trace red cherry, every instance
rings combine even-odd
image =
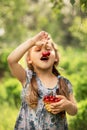
[[[51,95],[48,95],[47,99],[49,99],[49,102],[52,103],[55,101],[55,96]]]
[[[49,102],[49,99],[47,98],[43,101],[48,102]]]
[[[50,102],[54,102],[54,98],[50,98]]]
[[[48,102],[49,100],[49,96],[45,95],[47,96],[44,96],[43,101]]]
[[[47,53],[48,57],[50,55],[50,51],[48,51]]]
[[[60,101],[62,99],[59,98],[56,100]]]
[[[44,57],[48,56],[47,55],[47,52],[43,52],[42,55]]]
[[[45,97],[44,95],[44,99],[48,98],[47,94]]]
[[[59,102],[61,99],[56,97],[55,98],[55,102]]]
[[[53,99],[53,95],[49,95],[50,100],[52,97]]]
[[[48,51],[46,52],[42,52],[42,56],[45,57],[49,56],[50,54],[50,52]]]

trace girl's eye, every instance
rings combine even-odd
[[[41,48],[37,48],[34,50],[39,51],[41,50]]]
[[[50,47],[45,48],[48,50],[49,50],[53,49]]]

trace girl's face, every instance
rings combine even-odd
[[[52,69],[53,67],[54,62],[58,61],[57,60],[54,49],[51,43],[53,42],[49,40],[42,42],[40,42],[38,43],[29,50],[28,63],[29,65],[30,63],[33,67],[35,72],[36,69],[41,69],[45,70],[48,69]]]

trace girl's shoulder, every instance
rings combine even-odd
[[[72,85],[71,81],[67,78],[63,76],[59,75],[57,76],[59,80],[60,79],[62,78],[64,80],[68,87],[69,92],[73,92]]]
[[[26,77],[25,83],[23,87],[24,87],[28,86],[26,85],[29,84],[32,78],[33,72],[33,71],[27,68],[25,69]]]
[[[62,78],[67,84],[71,84],[72,85],[69,79],[63,76],[59,75],[57,76],[59,80],[60,79]]]
[[[29,77],[33,75],[33,71],[27,68],[25,69],[26,73],[26,76]]]

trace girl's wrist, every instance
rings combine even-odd
[[[34,38],[31,38],[30,40],[33,45],[35,44],[35,42]]]
[[[66,107],[66,112],[69,114],[73,115],[77,113],[77,109],[76,105],[69,101],[68,102],[68,103]]]
[[[32,47],[35,43],[35,40],[32,38],[27,41],[29,45],[30,44]]]
[[[68,100],[66,107],[66,112],[72,105],[73,104],[69,101]]]

